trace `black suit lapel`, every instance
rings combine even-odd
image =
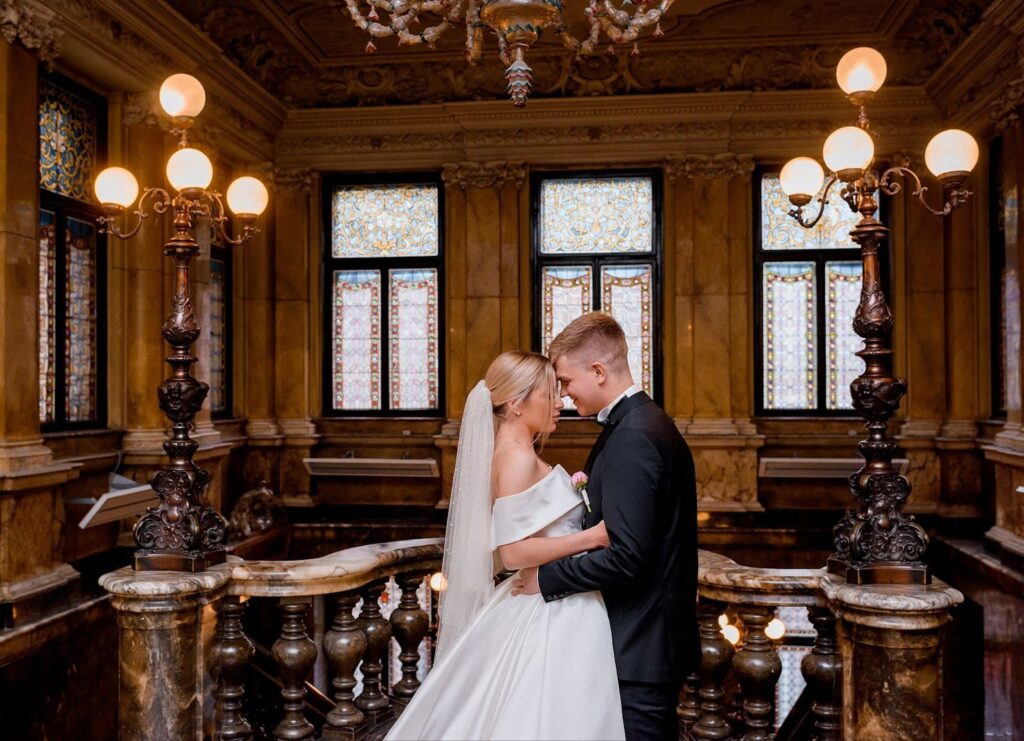
[[[600,434],[590,452],[583,469],[584,473],[589,477],[593,464],[607,440],[613,428],[611,424],[604,425]]]

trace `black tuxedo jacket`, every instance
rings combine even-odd
[[[592,511],[585,515],[584,528],[604,520],[610,536],[610,547],[550,563],[539,568],[539,586],[546,601],[557,600],[578,592],[601,590],[609,615],[619,681],[679,683],[700,664],[700,651],[695,612],[697,583],[696,490],[693,456],[671,419],[642,391],[616,404],[585,465]]]

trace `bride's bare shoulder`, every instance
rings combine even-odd
[[[533,452],[521,446],[508,445],[497,447],[494,452],[493,463],[493,477],[494,485],[493,489],[495,498],[512,495],[526,490],[538,481],[539,460]]]

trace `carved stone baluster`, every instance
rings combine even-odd
[[[698,695],[700,702],[700,717],[690,730],[694,737],[704,739],[725,739],[731,737],[731,729],[723,714],[724,684],[735,652],[733,647],[722,634],[718,621],[719,615],[723,613],[726,607],[723,603],[701,599],[698,610],[699,631],[701,643],[702,658],[699,670],[700,684]]]
[[[406,702],[414,695],[420,684],[416,675],[419,658],[419,646],[426,633],[429,621],[427,613],[420,607],[416,592],[423,580],[422,574],[397,576],[402,592],[398,607],[392,613],[390,619],[392,632],[402,650],[399,657],[402,667],[402,678],[394,685],[393,692],[396,699]]]
[[[330,663],[333,674],[332,682],[336,704],[327,716],[323,731],[323,739],[338,739],[349,738],[351,730],[363,723],[365,716],[355,703],[353,690],[356,684],[354,673],[367,647],[366,635],[358,628],[352,611],[360,599],[357,592],[336,595],[336,610],[332,627],[325,636],[323,642],[324,651]]]
[[[383,668],[383,663],[386,659],[391,635],[390,625],[381,613],[379,599],[384,586],[381,582],[365,586],[362,592],[363,605],[357,624],[366,637],[367,644],[361,668],[363,676],[363,690],[355,701],[356,706],[369,716],[370,724],[375,724],[390,707],[390,698],[381,691],[381,679]]]
[[[283,699],[284,717],[274,730],[275,738],[285,740],[313,738],[315,728],[304,716],[303,711],[306,692],[305,681],[313,666],[317,655],[316,646],[306,632],[305,617],[310,604],[303,602],[281,602],[279,606],[283,619],[280,637],[272,646],[272,655],[276,663],[282,686],[281,695]]]
[[[700,717],[701,713],[698,692],[700,684],[700,675],[695,672],[686,677],[681,694],[681,698],[677,710],[677,715],[684,729],[688,731]]]
[[[254,646],[242,630],[241,619],[246,607],[237,596],[226,596],[215,606],[218,616],[215,640],[212,649],[212,673],[216,683],[214,694],[216,701],[216,708],[214,738],[220,741],[252,739],[252,728],[242,715],[244,691],[244,671],[251,661],[255,652]]]
[[[743,737],[744,741],[768,741],[772,738],[774,693],[782,668],[781,661],[772,642],[765,633],[765,628],[774,616],[775,609],[771,607],[741,605],[737,613],[747,629],[744,643],[733,661],[733,667],[743,692],[743,713],[747,732]]]
[[[801,666],[803,676],[812,693],[813,702],[811,713],[814,719],[814,732],[812,737],[817,741],[840,741],[842,726],[842,711],[840,698],[842,675],[842,659],[836,647],[835,618],[829,609],[821,607],[811,607],[809,611],[809,618],[814,625],[817,633],[812,652],[804,657]]]

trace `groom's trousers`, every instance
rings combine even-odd
[[[626,741],[675,741],[680,736],[676,709],[678,702],[679,687],[669,683],[648,683],[619,681],[619,687],[625,731]]]

